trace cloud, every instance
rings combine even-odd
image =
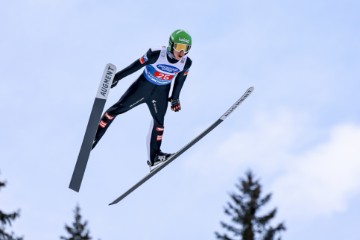
[[[342,124],[332,128],[329,133],[329,137],[327,140],[304,153],[292,158],[293,163],[288,166],[284,175],[280,177],[274,182],[273,187],[275,193],[274,197],[281,203],[284,212],[290,212],[298,217],[327,215],[345,211],[347,210],[347,204],[352,196],[359,193],[360,177],[360,150],[359,146],[360,138],[360,126],[353,124]]]
[[[288,216],[303,218],[311,218],[346,211],[348,202],[352,196],[359,193],[360,177],[360,125],[348,123],[339,124],[329,129],[324,130],[314,124],[312,118],[305,114],[293,112],[287,109],[282,109],[271,114],[267,113],[257,114],[251,125],[247,126],[230,135],[224,137],[225,133],[217,132],[217,138],[206,139],[206,149],[202,148],[191,155],[185,162],[185,167],[200,174],[214,185],[226,184],[241,176],[246,169],[253,169],[265,187],[265,192],[273,192],[273,203],[284,213]]]
[[[201,144],[205,145],[206,149],[200,147],[186,162],[186,167],[198,172],[205,176],[212,176],[219,174],[218,182],[221,179],[225,180],[230,176],[234,178],[239,177],[239,169],[256,169],[258,175],[271,174],[275,173],[284,169],[287,164],[288,160],[300,145],[305,145],[307,142],[301,139],[306,131],[310,128],[307,115],[292,112],[287,109],[282,109],[271,113],[258,113],[248,123],[234,124],[237,130],[230,134],[219,130],[222,126],[215,130],[212,136],[208,136]],[[229,122],[223,124],[232,124],[229,119]]]

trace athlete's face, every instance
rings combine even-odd
[[[174,55],[176,60],[181,60],[181,59],[185,54],[185,52],[183,50],[179,51],[173,50],[173,55]]]

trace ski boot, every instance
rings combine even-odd
[[[153,167],[154,167],[159,164],[164,162],[173,154],[165,153],[161,152],[163,151],[159,151],[155,156],[153,160],[152,161],[148,160],[147,163],[149,165],[150,169]]]

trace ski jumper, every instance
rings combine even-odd
[[[155,155],[160,151],[164,130],[164,119],[167,109],[171,83],[174,79],[173,90],[170,99],[179,99],[181,89],[186,79],[188,71],[192,63],[191,59],[185,55],[180,61],[172,57],[172,53],[168,52],[166,46],[159,49],[149,49],[146,54],[126,68],[115,74],[114,81],[118,81],[146,66],[143,72],[128,89],[119,100],[104,113],[99,124],[95,139],[95,146],[117,115],[124,113],[141,104],[146,103],[153,119],[151,125],[148,140],[148,155],[149,159],[154,159]]]

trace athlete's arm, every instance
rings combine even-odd
[[[188,57],[184,67],[184,70],[178,73],[174,81],[174,84],[172,92],[171,99],[177,100],[179,99],[181,90],[184,84],[187,77],[188,72],[192,64],[192,60]]]
[[[136,60],[131,64],[127,67],[120,71],[115,74],[113,82],[111,88],[115,87],[120,80],[133,73],[139,70],[144,66],[150,64],[155,63],[158,58],[160,54],[160,50],[151,51],[151,47],[142,57]]]

